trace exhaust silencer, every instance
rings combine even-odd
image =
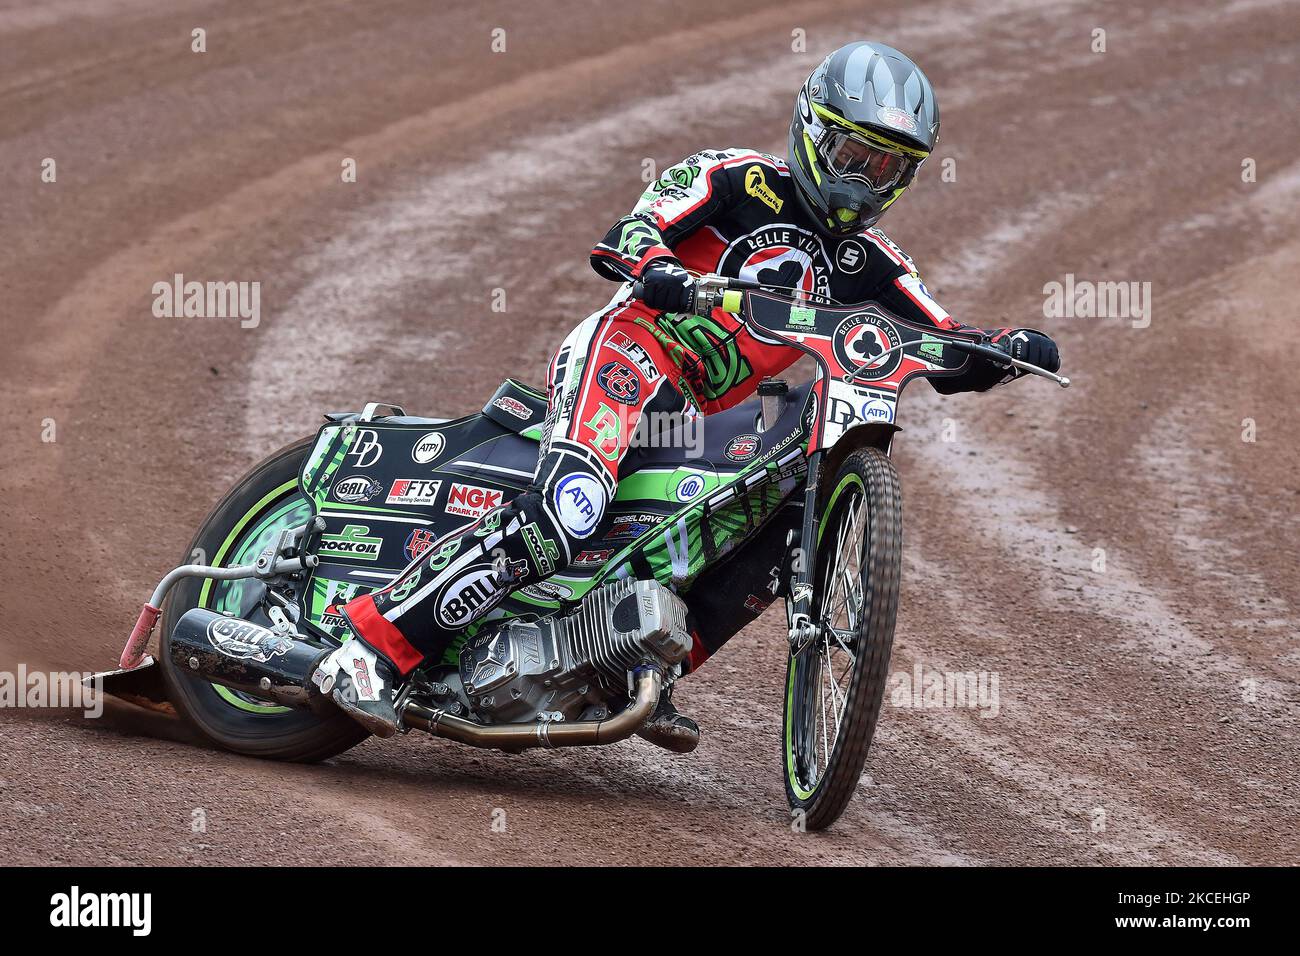
[[[290,707],[308,708],[319,696],[308,680],[317,662],[329,651],[328,647],[276,632],[248,621],[196,607],[185,613],[176,625],[170,640],[170,657],[179,669],[209,681]]]
[[[198,608],[187,611],[177,623],[170,640],[170,657],[178,669],[208,681],[292,708],[309,709],[334,707],[308,680],[329,647],[283,634],[245,620]],[[625,739],[644,726],[657,707],[664,683],[661,666],[646,662],[632,669],[635,698],[619,713],[603,720],[571,722],[546,721],[486,726],[409,700],[400,708],[403,725],[477,747],[513,751],[536,747],[559,747],[605,745]]]

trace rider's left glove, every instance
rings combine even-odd
[[[1043,368],[1054,373],[1060,370],[1060,360],[1057,345],[1048,335],[1032,329],[1014,329],[994,337],[993,343],[1008,352],[1012,358]]]

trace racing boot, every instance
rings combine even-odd
[[[394,668],[359,638],[355,636],[321,659],[310,677],[323,694],[329,694],[340,708],[374,735],[384,738],[394,737],[400,726],[394,705],[393,692],[396,673]]]
[[[694,720],[678,712],[672,703],[671,698],[672,689],[669,688],[662,693],[655,711],[647,722],[637,733],[642,738],[660,747],[679,754],[689,753],[697,748],[700,737],[700,728]]]

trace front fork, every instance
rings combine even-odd
[[[809,456],[802,521],[798,541],[790,541],[795,547],[787,609],[788,633],[792,654],[797,655],[812,642],[819,631],[811,616],[811,607],[815,590],[813,582],[816,571],[817,498],[824,452],[818,449]],[[796,533],[791,530],[791,539]]]

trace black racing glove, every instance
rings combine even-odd
[[[993,343],[1007,352],[1012,358],[1035,365],[1054,373],[1060,370],[1060,360],[1057,345],[1048,335],[1033,329],[1017,329],[1004,332],[994,338]]]
[[[689,312],[693,306],[695,289],[693,279],[683,266],[674,259],[660,258],[651,261],[641,272],[640,279],[643,287],[641,299],[650,308],[660,311],[678,313]]]

